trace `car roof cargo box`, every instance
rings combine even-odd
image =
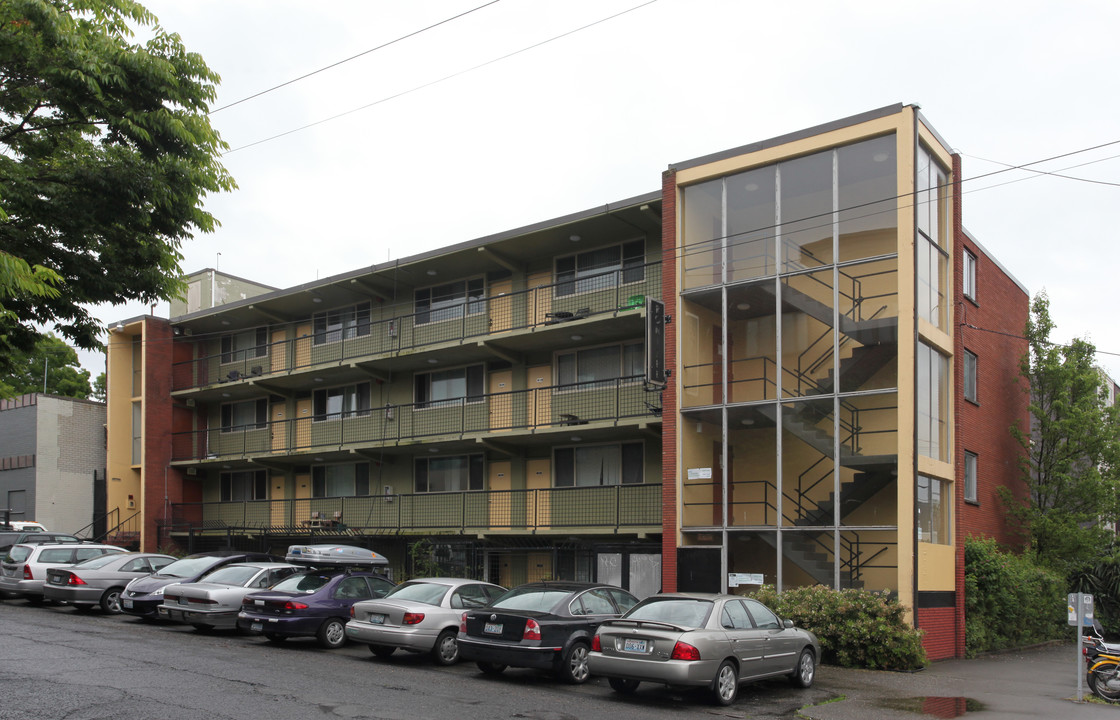
[[[356,546],[329,544],[318,544],[314,545],[295,545],[289,546],[285,559],[288,563],[317,566],[384,566],[389,564],[388,559],[384,556],[374,551]]]

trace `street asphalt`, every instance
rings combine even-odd
[[[1077,701],[1077,657],[1072,643],[1051,645],[969,659],[936,662],[916,674],[843,669],[829,666],[820,668],[814,690],[827,690],[832,697],[801,709],[799,715],[816,720],[893,720],[897,718],[915,719],[925,717],[989,720],[1020,720],[1026,718],[1053,720],[1120,720],[1120,705],[1111,705],[1095,699],[1083,682],[1084,701]]]

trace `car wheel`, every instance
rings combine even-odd
[[[560,660],[560,664],[555,672],[561,680],[569,684],[581,684],[587,681],[590,675],[588,663],[589,646],[584,642],[578,641],[573,643],[563,654]]]
[[[732,704],[737,697],[738,685],[737,671],[735,665],[729,660],[724,660],[719,667],[711,687],[713,699],[718,705],[727,706]]]
[[[802,651],[794,671],[789,677],[790,681],[795,687],[806,688],[811,687],[815,676],[815,658],[813,652],[807,648]]]
[[[485,674],[492,675],[500,674],[505,670],[507,666],[503,664],[487,662],[488,661],[477,661],[476,664],[479,670]]]
[[[438,636],[432,650],[432,656],[437,664],[447,666],[452,665],[458,662],[459,656],[457,641],[457,632],[450,629],[445,629]]]
[[[371,653],[376,657],[384,659],[388,658],[394,654],[396,647],[370,644],[368,647]]]
[[[641,682],[637,680],[618,678],[609,678],[608,682],[612,690],[621,694],[633,694]]]
[[[108,614],[119,614],[122,612],[121,597],[121,588],[108,588],[102,595],[99,602],[102,611]]]
[[[319,629],[317,636],[318,641],[321,647],[328,649],[334,649],[342,647],[346,642],[346,638],[344,626],[345,622],[337,618],[328,618]]]
[[[264,633],[266,640],[272,643],[277,644],[284,642],[288,638],[284,635],[273,633]]]

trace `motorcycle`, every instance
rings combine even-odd
[[[1086,631],[1082,638],[1082,652],[1086,659],[1087,669],[1087,682],[1091,691],[1099,697],[1111,703],[1120,703],[1120,644],[1111,644],[1104,641],[1103,630],[1094,618],[1093,624],[1086,627]]]

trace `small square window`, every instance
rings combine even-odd
[[[963,261],[963,292],[964,296],[974,301],[976,300],[976,274],[977,258],[971,253],[965,250]]]

